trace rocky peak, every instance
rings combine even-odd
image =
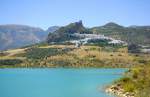
[[[82,20],[81,20],[77,22],[75,22],[76,27],[77,26],[82,26],[83,28]]]

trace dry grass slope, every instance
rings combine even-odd
[[[41,46],[31,47],[19,49],[10,50],[2,52],[1,52],[0,56],[1,58],[0,60],[17,59],[21,60],[23,62],[20,64],[16,64],[15,67],[75,67],[79,68],[86,67],[96,67],[94,68],[101,67],[114,67],[112,68],[119,67],[119,68],[126,67],[133,67],[137,65],[138,64],[139,65],[146,64],[143,62],[147,62],[150,61],[149,55],[139,55],[129,54],[127,49],[126,47],[114,48],[109,47],[89,46],[82,46],[79,48],[74,48],[74,45],[47,45],[45,46]],[[9,67],[11,64],[9,66],[2,64],[0,64],[1,67]]]

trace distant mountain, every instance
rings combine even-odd
[[[20,47],[36,43],[43,41],[45,41],[47,36],[49,32],[52,32],[56,30],[56,27],[51,27],[46,31],[44,31],[44,30],[40,28],[32,27],[24,25],[17,25],[11,24],[13,25],[0,25],[0,50],[4,50],[14,48]]]
[[[47,32],[52,33],[60,28],[59,26],[53,26],[49,27],[46,31]]]
[[[79,39],[79,37],[77,37],[74,35],[72,35],[77,33],[79,34],[83,34],[87,33],[85,34],[93,33],[91,31],[83,26],[82,21],[80,21],[78,22],[72,23],[66,26],[60,28],[52,33],[49,33],[48,38],[47,39],[48,43],[55,42],[61,42],[70,40]]]
[[[150,26],[134,26],[124,27],[115,23],[111,23],[113,22],[109,23],[108,23],[103,26],[95,27],[91,28],[90,30],[94,33],[98,34],[102,34],[106,36],[113,37],[111,38],[119,39],[125,41],[129,44],[133,43],[136,44],[146,45],[150,45]]]
[[[122,26],[118,24],[112,22],[105,24],[106,25],[91,28],[87,28],[83,26],[82,21],[78,21],[80,22],[71,23],[68,25],[61,27],[55,26],[49,27],[45,32],[44,30],[40,28],[32,27],[24,25],[0,25],[0,50],[4,50],[14,48],[20,47],[32,44],[41,42],[46,40],[48,43],[59,42],[61,42],[77,40],[84,39],[89,40],[89,38],[92,39],[92,37],[98,34],[99,36],[103,35],[109,38],[110,38],[123,41],[127,42],[129,44],[135,44],[146,45],[150,46],[150,26],[135,26],[137,25],[126,27]],[[93,35],[85,35],[87,34],[95,34]]]

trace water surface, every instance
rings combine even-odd
[[[114,80],[122,76],[120,74],[124,72],[126,70],[122,69],[0,69],[0,97],[113,97],[103,92],[105,91],[101,91],[104,86],[111,83]]]

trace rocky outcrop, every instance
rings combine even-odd
[[[110,94],[117,95],[115,96],[122,97],[135,97],[135,94],[131,92],[125,92],[121,86],[120,84],[116,84],[111,86],[108,87],[108,89],[107,87],[105,91]]]

